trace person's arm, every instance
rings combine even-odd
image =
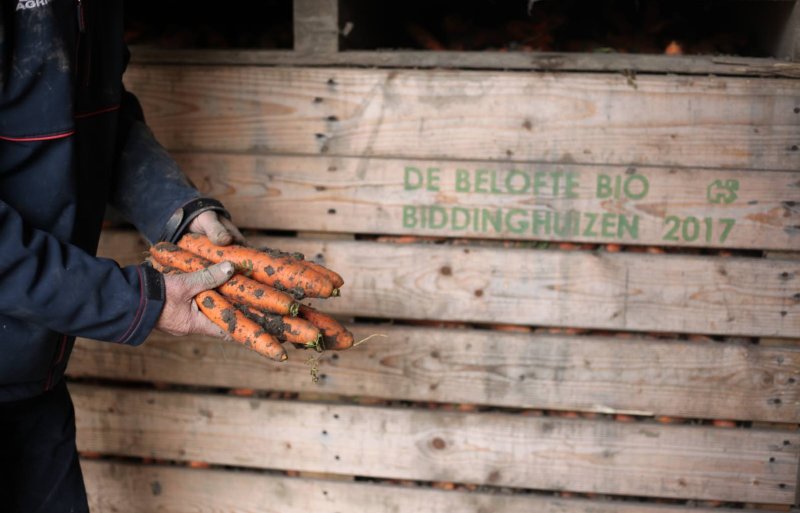
[[[140,344],[155,326],[164,306],[165,292],[163,276],[146,266],[132,266],[121,268],[112,260],[94,257],[77,247],[60,241],[49,233],[31,228],[13,208],[0,200],[0,279],[0,313],[44,326],[52,330],[67,334],[134,345]]]
[[[139,102],[134,95],[125,90],[119,114],[118,143],[119,155],[112,189],[111,204],[145,236],[151,242],[163,240],[174,242],[186,231],[206,234],[217,244],[225,245],[234,241],[243,242],[243,236],[230,220],[230,216],[220,203],[210,198],[203,198],[180,169],[175,161],[157,141],[145,122]]]
[[[147,265],[121,267],[112,260],[92,256],[76,246],[62,242],[47,232],[31,228],[12,207],[0,200],[0,285],[0,313],[12,317],[40,325],[64,334],[132,345],[140,345],[155,327],[178,336],[193,333],[224,337],[225,333],[200,313],[193,299],[199,292],[217,287],[231,277],[235,269],[230,262],[223,262],[202,271],[176,276],[164,276]]]

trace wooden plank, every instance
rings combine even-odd
[[[749,344],[587,337],[542,336],[481,330],[455,330],[364,325],[350,327],[358,340],[379,332],[384,335],[340,355],[324,354],[319,365],[320,383],[313,383],[309,375],[308,352],[291,351],[288,363],[274,364],[248,350],[219,340],[200,337],[175,338],[155,331],[142,348],[84,340],[78,341],[70,359],[69,376],[175,383],[192,385],[365,396],[402,400],[476,404],[519,408],[579,410],[595,412],[780,422],[796,422],[800,417],[800,346],[763,347]]]
[[[71,389],[75,405],[79,449],[114,454],[205,461],[216,464],[322,472],[385,478],[443,481],[612,494],[788,504],[794,501],[800,444],[800,434],[781,432],[547,418],[488,413],[470,414],[435,411],[273,401],[196,394],[117,389],[72,384]]]
[[[126,85],[142,99],[148,121],[162,142],[171,150],[246,151],[354,156],[388,156],[429,159],[467,159],[620,165],[647,165],[796,170],[800,167],[800,116],[796,111],[800,97],[795,80],[589,74],[538,74],[429,70],[327,69],[224,66],[137,66],[132,67],[126,74]]]
[[[800,272],[800,261],[745,258],[721,258],[681,255],[614,254],[595,252],[573,252],[416,244],[400,245],[358,241],[319,241],[283,238],[251,238],[251,244],[301,252],[318,259],[341,274],[346,282],[342,297],[324,302],[322,308],[333,313],[349,316],[446,320],[605,329],[800,338],[800,296],[796,282]],[[140,261],[144,246],[134,235],[113,232],[105,234],[100,253],[123,263]]]
[[[800,5],[795,1],[792,9],[783,26],[777,42],[775,54],[778,57],[795,61],[796,62],[800,61]]]
[[[224,202],[240,226],[256,228],[429,235],[510,239],[564,240],[636,244],[767,249],[800,249],[800,172],[777,172],[585,165],[458,161],[420,161],[408,159],[240,155],[178,152],[175,157],[203,192]]]
[[[83,460],[82,465],[91,511],[98,513],[195,513],[199,511],[265,513],[417,512],[436,513],[528,513],[532,511],[544,513],[729,513],[742,510],[673,506],[639,502],[561,499],[543,495],[525,494],[448,492],[426,488],[291,478],[245,471],[195,470],[174,467],[150,466]]]
[[[300,54],[317,55],[317,56],[337,52],[339,35],[338,24],[338,0],[293,0],[293,25],[294,47],[295,51]]]
[[[294,66],[354,66],[398,68],[483,69],[506,70],[573,71],[693,74],[698,75],[772,77],[800,78],[800,64],[772,58],[753,58],[729,56],[681,56],[581,53],[538,52],[530,53],[515,52],[403,51],[352,51],[316,54],[287,51],[263,50],[161,49],[144,46],[131,46],[133,62],[137,64],[172,64]]]

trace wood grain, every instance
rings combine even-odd
[[[215,66],[138,65],[126,73],[126,85],[141,98],[149,123],[161,141],[171,150],[243,151],[360,156],[389,156],[434,159],[473,159],[621,165],[648,165],[793,170],[800,169],[798,95],[794,80],[588,74],[529,74],[468,71],[290,68]]]
[[[416,244],[403,245],[356,241],[321,241],[285,238],[251,238],[251,244],[301,252],[319,260],[342,275],[346,282],[342,297],[322,303],[322,308],[334,314],[401,319],[430,319],[623,330],[790,337],[800,337],[800,292],[797,285],[800,274],[800,261],[747,258],[721,258],[681,255],[613,254],[597,252],[574,252]],[[122,262],[140,261],[144,249],[137,237],[124,233],[107,233],[101,246],[101,254]]]
[[[728,513],[741,510],[656,505],[633,501],[566,500],[540,495],[511,495],[507,494],[450,492],[429,489],[312,479],[300,479],[243,471],[193,470],[183,468],[114,463],[84,460],[81,464],[85,478],[91,511],[97,513],[194,513],[203,512],[226,513],[343,513],[375,512],[478,513],[618,513]]]
[[[177,152],[175,158],[204,193],[223,201],[240,226],[255,228],[428,235],[512,239],[563,240],[633,244],[770,249],[800,249],[800,173],[585,165],[363,158],[241,155]],[[724,189],[726,184],[735,184],[736,190]],[[439,220],[430,219],[434,208]],[[622,192],[616,195],[618,178]]]
[[[246,349],[205,337],[176,338],[155,331],[141,348],[84,340],[75,344],[68,371],[70,376],[173,383],[191,385],[364,396],[401,400],[475,404],[521,408],[578,410],[596,412],[796,423],[800,416],[800,349],[797,345],[770,347],[746,344],[595,337],[570,337],[517,334],[482,330],[457,330],[364,325],[350,327],[358,340],[377,333],[383,335],[341,354],[324,353],[320,365],[321,382],[313,383],[309,375],[308,352],[290,350],[288,363],[274,364]]]
[[[218,464],[392,478],[471,483],[513,487],[663,497],[690,498],[788,504],[794,501],[800,444],[799,433],[545,418],[486,413],[475,414],[248,399],[196,394],[117,389],[85,385],[71,385],[80,450],[114,454],[203,461]]]
[[[319,54],[273,50],[189,49],[162,49],[145,46],[131,46],[133,62],[139,64],[302,66],[360,66],[390,68],[422,68],[512,70],[536,70],[554,72],[590,71],[597,72],[668,73],[703,75],[799,78],[800,64],[776,58],[751,58],[747,57],[688,55],[680,56],[625,54],[537,52],[532,53],[487,51],[479,52],[451,51],[351,51]]]

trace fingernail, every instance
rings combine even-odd
[[[222,269],[225,274],[230,277],[234,274],[234,269],[233,265],[229,262],[226,261],[221,264]]]

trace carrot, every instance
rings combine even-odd
[[[258,250],[237,245],[217,246],[211,243],[206,236],[195,234],[185,234],[178,243],[179,247],[208,259],[215,263],[230,261],[237,265],[240,271],[257,281],[293,295],[297,298],[308,297],[329,297],[336,294],[335,290],[329,279],[305,266],[300,262],[279,252],[263,252]]]
[[[491,329],[501,331],[521,333],[530,333],[532,330],[532,328],[528,326],[522,326],[507,324],[490,324],[487,326]]]
[[[320,330],[323,338],[324,349],[329,350],[342,350],[352,347],[354,342],[354,338],[352,334],[337,321],[331,317],[311,307],[301,304],[299,308],[299,316],[309,321]]]
[[[334,288],[338,290],[340,288],[344,285],[344,281],[342,277],[337,273],[321,265],[311,261],[304,261],[304,264],[313,271],[315,271],[324,276],[328,278],[331,282]]]
[[[265,332],[259,324],[248,318],[219,293],[210,290],[202,292],[194,298],[202,313],[214,323],[221,328],[234,340],[262,355],[277,361],[284,361],[288,358],[285,350],[273,336]]]
[[[273,256],[288,257],[296,261],[300,262],[305,266],[316,272],[328,278],[331,282],[335,290],[341,288],[344,284],[343,278],[337,273],[320,264],[317,263],[310,260],[305,260],[305,256],[301,253],[297,252],[289,253],[274,249],[268,248],[261,248],[261,250],[268,253]],[[337,295],[335,292],[333,295]]]
[[[278,314],[296,316],[298,311],[298,305],[290,295],[267,286],[241,275],[236,275],[216,289],[223,295],[237,302],[246,304],[260,310]],[[150,253],[153,258],[168,269],[176,269],[183,272],[193,272],[202,270],[212,265],[211,261],[182,249],[175,245],[168,242],[162,242],[150,247]]]
[[[320,330],[310,322],[301,318],[282,316],[258,311],[245,305],[237,305],[238,308],[249,318],[256,322],[268,333],[274,336],[281,341],[286,341],[295,344],[300,344],[308,348],[320,348],[321,337]]]

